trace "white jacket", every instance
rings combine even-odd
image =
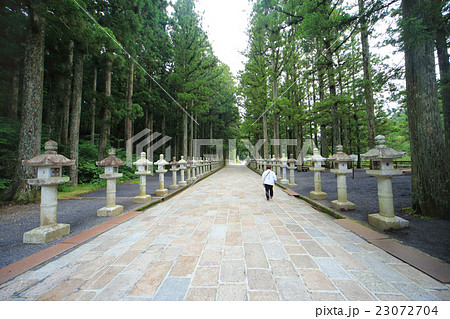
[[[269,169],[268,169],[262,174],[262,178],[263,184],[272,185],[272,186],[274,185],[274,181],[277,181],[277,177],[275,173]]]

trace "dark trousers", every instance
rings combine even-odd
[[[273,185],[264,184],[265,190],[266,199],[272,198],[273,196]]]

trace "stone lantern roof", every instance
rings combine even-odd
[[[146,158],[146,154],[145,152],[141,152],[141,156],[140,159],[135,162],[133,162],[133,165],[138,166],[143,166],[152,165],[152,162],[150,161]]]
[[[320,155],[318,148],[314,148],[313,153],[312,157],[311,155],[311,160],[314,162],[324,162],[326,159]]]
[[[184,165],[188,163],[185,159],[184,161],[184,156],[181,156],[181,159],[177,162],[181,165]]]
[[[44,154],[40,154],[29,160],[24,160],[22,165],[29,166],[43,167],[48,166],[70,166],[75,164],[75,160],[71,160],[62,155],[56,153],[57,147],[57,142],[50,140],[45,143],[45,150]]]
[[[328,158],[328,160],[338,162],[352,162],[353,160],[350,156],[344,153],[343,152],[343,146],[341,145],[337,145],[336,147],[337,153]]]
[[[296,161],[296,159],[294,159],[294,155],[292,154],[290,154],[290,156],[287,162],[290,163],[295,163]]]
[[[169,163],[164,159],[164,155],[162,154],[160,154],[160,159],[156,162],[153,164],[160,166],[168,165]]]
[[[111,148],[109,151],[109,157],[106,158],[100,161],[97,161],[96,164],[97,165],[102,167],[111,166],[115,167],[120,166],[125,164],[126,162],[119,159],[115,157],[116,152],[115,149]]]
[[[173,166],[178,165],[178,161],[177,163],[176,158],[175,155],[172,160],[172,162],[168,163]]]
[[[376,147],[370,150],[366,153],[360,156],[365,157],[371,159],[389,159],[400,158],[405,156],[405,152],[399,152],[391,148],[386,147],[385,143],[386,141],[385,137],[382,135],[378,135],[375,139]]]

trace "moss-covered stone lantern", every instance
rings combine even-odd
[[[331,169],[330,172],[336,174],[337,178],[337,182],[338,200],[331,201],[331,206],[338,210],[352,210],[356,209],[356,205],[352,202],[348,201],[347,196],[346,175],[352,173],[352,171],[349,167],[353,160],[352,158],[343,152],[343,145],[337,145],[336,147],[337,153],[331,156],[329,160],[334,162],[334,169]]]
[[[150,201],[151,201],[151,195],[146,194],[146,177],[147,175],[151,175],[152,172],[147,168],[152,165],[152,164],[153,163],[146,158],[146,154],[145,152],[141,152],[141,158],[132,164],[136,166],[137,170],[137,171],[134,173],[140,177],[140,191],[139,196],[134,197],[134,202],[137,203],[146,203]]]
[[[23,238],[24,243],[44,244],[51,242],[67,235],[70,233],[70,224],[57,223],[57,189],[58,185],[69,181],[69,177],[62,177],[62,166],[69,166],[74,165],[75,161],[68,159],[62,155],[57,154],[57,143],[50,140],[45,143],[45,153],[28,160],[23,161],[23,166],[31,166],[37,168],[38,175],[36,179],[28,179],[28,184],[41,187],[40,223],[40,226],[36,228],[24,233]]]
[[[391,177],[402,175],[402,171],[394,169],[393,159],[404,157],[405,153],[394,150],[385,146],[385,137],[381,135],[375,137],[376,147],[361,155],[361,156],[373,160],[373,169],[367,170],[366,173],[377,178],[377,182],[379,205],[380,212],[375,214],[370,214],[368,217],[369,224],[381,230],[396,229],[404,228],[409,226],[409,222],[406,220],[399,217],[395,216],[393,200],[392,186]]]
[[[116,151],[112,147],[109,151],[109,156],[101,161],[96,162],[97,165],[105,168],[105,172],[98,177],[102,178],[107,180],[106,195],[106,207],[100,208],[97,212],[97,216],[102,217],[115,216],[123,212],[123,206],[119,205],[116,205],[116,179],[120,178],[124,175],[118,172],[118,167],[124,165],[126,162],[119,159],[115,157]]]

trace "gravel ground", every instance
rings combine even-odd
[[[394,230],[383,232],[386,234],[408,245],[416,248],[450,264],[450,220],[444,220],[424,219],[405,214],[399,211],[402,208],[411,207],[411,173],[406,171],[403,175],[392,178],[392,184],[394,199],[394,207],[396,211],[396,215],[409,221],[411,227],[400,230]],[[348,200],[356,204],[357,209],[353,211],[341,211],[342,214],[368,225],[368,214],[379,213],[377,190],[377,185],[376,178],[367,175],[364,169],[355,169],[354,178],[352,178],[352,174],[347,175],[347,186]],[[330,173],[328,170],[321,174],[322,190],[328,194],[328,199],[316,201],[328,207],[331,207],[331,201],[337,199],[337,187],[335,174]],[[292,190],[305,197],[309,197],[309,192],[314,190],[314,181],[313,172],[295,172],[295,181],[298,186],[291,188]]]
[[[46,244],[23,244],[23,233],[39,226],[40,220],[40,203],[34,203],[25,205],[5,206],[0,207],[0,268],[4,267],[53,245],[71,236],[75,235],[111,219],[115,217],[97,217],[97,210],[106,205],[106,189],[102,189],[82,196],[76,199],[58,200],[58,213],[57,217],[58,223],[63,223],[70,224],[70,235],[53,242]],[[124,213],[146,205],[133,203],[133,198],[139,194],[139,184],[122,183],[116,185],[116,204],[124,206]],[[152,176],[147,176],[147,194],[153,195],[159,184],[158,176],[156,174]],[[172,183],[172,175],[170,173],[165,175],[165,188],[169,188]],[[169,189],[169,193],[174,191]]]

